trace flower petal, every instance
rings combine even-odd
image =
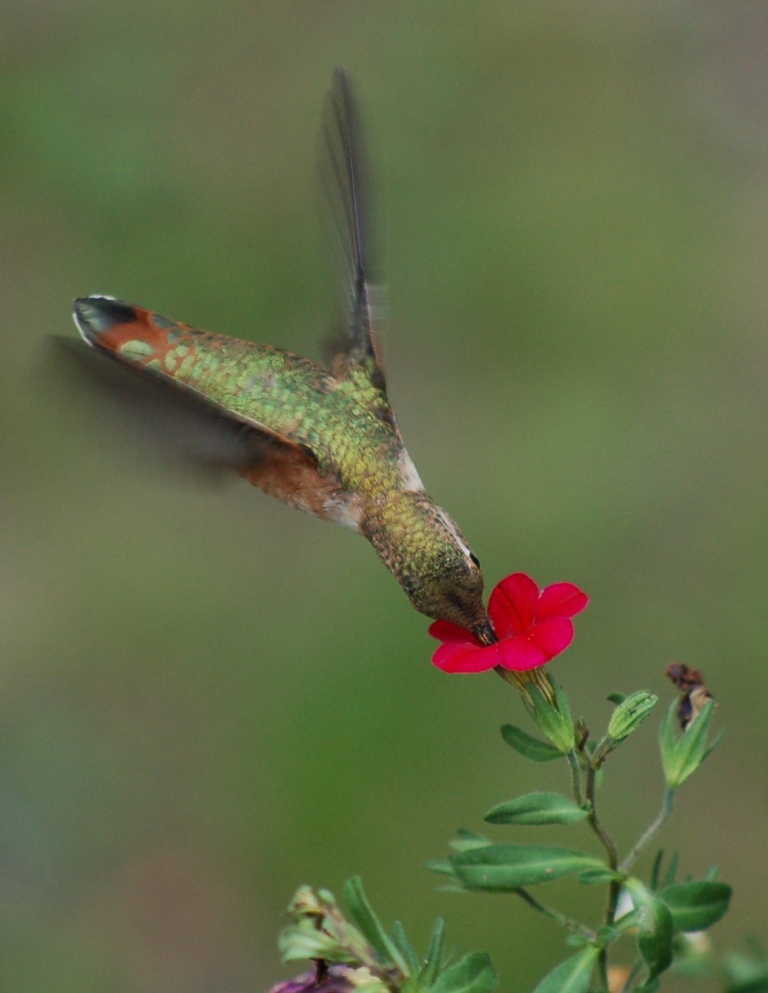
[[[499,664],[504,668],[515,671],[523,671],[539,667],[549,661],[550,657],[541,647],[528,637],[521,636],[507,639],[499,643]]]
[[[578,613],[587,606],[589,599],[587,595],[572,583],[562,582],[547,586],[541,593],[536,611],[536,619],[541,620],[552,617],[571,617]]]
[[[494,588],[489,597],[488,612],[497,636],[501,639],[526,633],[532,625],[535,611],[539,598],[539,589],[536,583],[524,573],[515,573],[505,578]]]
[[[447,642],[437,648],[432,658],[433,664],[444,672],[453,673],[470,673],[486,671],[495,667],[499,662],[498,653],[499,645],[484,646],[453,642]]]
[[[437,620],[430,625],[428,632],[432,637],[443,642],[457,643],[457,642],[480,647],[480,643],[472,633],[465,629],[451,622],[443,620]]]
[[[531,636],[531,640],[535,643],[549,660],[566,649],[572,642],[574,635],[573,623],[568,618],[551,618],[537,624]]]

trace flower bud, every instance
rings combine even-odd
[[[629,694],[615,709],[611,717],[607,731],[607,735],[615,744],[627,738],[650,713],[658,701],[658,696],[644,690]]]

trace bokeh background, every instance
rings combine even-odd
[[[534,788],[567,789],[560,770],[529,766],[500,742],[499,725],[526,720],[516,696],[495,677],[449,678],[432,669],[426,627],[361,538],[287,509],[240,482],[214,488],[145,472],[80,387],[56,380],[46,336],[75,334],[68,315],[72,296],[110,292],[207,329],[279,344],[315,357],[334,310],[314,177],[320,105],[334,64],[346,65],[358,85],[376,178],[377,238],[389,278],[391,327],[384,343],[391,394],[408,446],[430,490],[470,537],[490,585],[512,570],[580,583],[593,600],[556,672],[578,710],[598,729],[609,714],[606,693],[645,687],[672,699],[663,670],[672,659],[703,667],[729,734],[704,771],[685,787],[663,845],[684,848],[683,870],[698,874],[715,862],[736,889],[732,915],[713,932],[721,952],[765,928],[768,467],[768,239],[768,13],[763,3],[369,2],[347,0],[207,3],[41,0],[0,6],[0,311],[3,333],[0,498],[0,988],[15,993],[160,993],[262,990],[285,974],[273,943],[291,892],[303,881],[336,889],[358,872],[386,922],[400,917],[419,943],[442,912],[457,951],[490,950],[509,990],[527,990],[563,953],[560,933],[510,899],[442,894],[422,866],[460,825],[482,830],[481,815],[495,802]],[[617,754],[603,799],[606,818],[625,847],[655,813],[661,793],[653,721]],[[573,913],[595,909],[570,882],[551,894]]]

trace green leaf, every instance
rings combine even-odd
[[[532,685],[528,688],[529,702],[525,701],[529,711],[536,724],[554,746],[564,755],[575,749],[576,733],[567,697],[554,679],[550,678],[554,693],[554,703],[551,703],[537,687]]]
[[[555,847],[503,844],[497,844],[467,851],[453,857],[452,862],[455,874],[467,889],[493,891],[512,891],[522,886],[529,886],[549,881],[590,868],[602,867],[600,860],[593,856],[573,850]]]
[[[491,843],[489,838],[466,829],[460,829],[457,833],[456,838],[452,839],[449,845],[455,851],[459,852],[485,846]]]
[[[663,849],[658,849],[654,858],[650,874],[650,888],[655,892],[659,887],[659,879],[663,856]]]
[[[627,874],[619,871],[612,870],[605,866],[598,868],[591,868],[579,873],[577,878],[580,883],[587,885],[603,884],[615,881],[623,882]]]
[[[637,987],[635,993],[655,993],[660,987],[660,981],[654,978],[646,981],[641,986]]]
[[[485,816],[484,821],[496,824],[519,824],[523,825],[562,824],[572,823],[584,819],[588,816],[588,812],[570,799],[557,793],[547,792],[537,792],[522,796],[495,806]]]
[[[701,712],[679,736],[675,733],[678,703],[674,700],[660,728],[660,743],[662,762],[665,778],[670,787],[677,788],[696,770],[719,742],[722,731],[710,747],[706,744],[715,707],[715,701],[711,698],[704,706]]]
[[[445,924],[444,919],[438,918],[433,929],[424,962],[417,974],[418,981],[426,987],[431,987],[438,976],[443,962],[445,939]]]
[[[732,889],[727,884],[709,881],[692,881],[672,885],[664,888],[658,894],[670,911],[675,929],[684,932],[705,930],[721,919],[728,909]]]
[[[533,737],[514,725],[506,724],[501,729],[501,733],[505,742],[523,756],[537,762],[544,762],[563,757],[562,753],[550,743]]]
[[[408,964],[408,974],[411,975],[418,973],[421,967],[421,963],[417,954],[407,937],[403,925],[397,920],[393,926],[391,934],[392,939],[403,958]]]
[[[674,931],[671,914],[660,900],[656,900],[642,907],[639,917],[640,927],[638,946],[649,973],[648,979],[654,979],[670,967],[673,957],[673,935]]]
[[[533,993],[588,993],[592,973],[600,950],[593,946],[587,946],[576,955],[562,962],[546,975],[534,989]]]
[[[626,694],[619,692],[612,692],[606,697],[607,701],[612,703],[617,706],[624,702],[626,698]]]
[[[442,875],[455,876],[453,867],[450,861],[446,859],[447,860],[430,860],[425,863],[425,868],[429,871],[435,872]]]
[[[431,988],[430,993],[492,993],[497,988],[498,980],[495,970],[487,953],[475,952],[466,956],[445,971]]]
[[[364,891],[361,879],[353,876],[344,886],[344,902],[348,913],[363,935],[376,952],[382,964],[392,964],[398,967],[403,974],[408,975],[407,964],[386,932],[374,911]]]
[[[625,887],[631,894],[636,912],[636,922],[639,929],[638,946],[649,973],[648,979],[653,980],[671,965],[673,957],[673,941],[674,927],[671,913],[663,901],[649,890],[640,880],[630,877],[625,882]]]

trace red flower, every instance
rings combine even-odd
[[[438,620],[429,627],[429,634],[443,643],[433,655],[433,663],[444,672],[467,673],[484,671],[497,667],[515,671],[530,670],[543,665],[569,646],[575,633],[570,618],[588,606],[588,596],[572,583],[556,583],[540,591],[535,582],[524,573],[515,573],[502,580],[494,589],[489,597],[488,612],[493,628],[499,640],[492,645],[483,645],[472,633],[448,621]]]

